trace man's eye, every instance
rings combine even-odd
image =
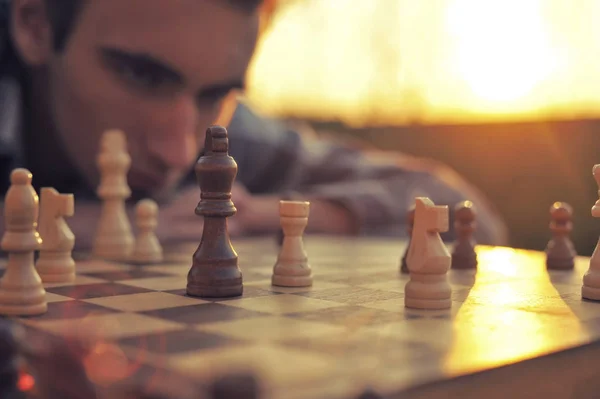
[[[205,104],[207,103],[212,104],[216,102],[222,101],[224,98],[228,96],[232,89],[221,89],[219,90],[215,90],[208,92],[204,93],[199,96],[197,100],[199,104]]]
[[[168,83],[168,79],[159,72],[153,71],[152,68],[148,68],[144,66],[140,66],[128,64],[122,64],[117,66],[117,72],[126,80],[136,85],[146,89],[156,89]]]

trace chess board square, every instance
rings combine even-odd
[[[139,336],[145,334],[154,334],[183,328],[182,324],[166,320],[154,318],[140,314],[119,312],[113,311],[112,313],[95,315],[90,315],[83,318],[79,318],[48,320],[42,318],[38,319],[32,319],[28,321],[29,325],[50,332],[64,336],[79,336],[88,338],[92,338],[113,340],[133,336]]]
[[[350,287],[348,288],[334,288],[321,291],[316,291],[294,294],[292,294],[321,300],[352,305],[361,305],[371,302],[375,302],[388,299],[401,298],[403,294],[381,290],[377,290],[359,287]]]
[[[461,308],[461,304],[453,303],[450,309],[428,310],[406,308],[404,302],[404,298],[396,298],[392,299],[368,303],[361,306],[361,307],[365,308],[385,310],[385,311],[392,312],[396,315],[396,320],[434,319],[449,320],[455,315],[456,315]]]
[[[74,281],[61,282],[51,283],[43,283],[46,289],[51,288],[66,286],[85,285],[91,284],[102,283],[106,282],[106,280],[99,278],[87,276],[86,275],[76,274]]]
[[[350,364],[363,364],[367,365],[375,363],[388,369],[395,367],[405,368],[406,364],[415,361],[423,361],[423,359],[434,359],[441,351],[437,350],[426,343],[404,339],[390,335],[384,335],[362,330],[358,330],[342,335],[335,335],[323,336],[316,340],[308,338],[297,338],[291,337],[280,342],[282,345],[308,351],[319,352],[334,356],[340,361]]]
[[[51,302],[48,303],[48,310],[44,315],[35,316],[34,320],[51,320],[74,319],[78,319],[98,315],[111,314],[116,312],[116,310],[111,309],[101,306],[76,300],[69,298],[68,300]]]
[[[137,267],[123,270],[103,271],[96,271],[84,273],[87,276],[94,277],[105,280],[112,281],[110,282],[125,280],[129,280],[146,278],[159,277],[169,276],[169,274],[156,271],[148,270],[142,267]]]
[[[263,316],[264,314],[256,311],[232,307],[218,303],[207,303],[205,304],[191,305],[140,312],[141,314],[152,317],[187,324],[193,324],[208,323],[222,321],[227,321],[245,318]]]
[[[122,311],[132,312],[136,312],[152,310],[175,307],[204,303],[208,302],[198,298],[187,297],[175,295],[163,292],[143,292],[143,293],[124,295],[87,299],[83,301]]]
[[[158,265],[152,265],[144,266],[144,270],[164,274],[162,275],[181,276],[187,276],[191,267],[191,257],[188,258],[185,264],[178,263],[168,264],[162,263]]]
[[[184,329],[180,330],[168,331],[165,332],[140,336],[129,337],[118,340],[117,343],[137,350],[141,357],[147,351],[156,354],[174,354],[200,350],[217,348],[225,346],[233,346],[242,342],[234,338],[216,334],[190,329]]]
[[[187,285],[187,280],[185,276],[167,276],[163,277],[145,278],[126,280],[120,282],[123,284],[134,287],[138,287],[144,289],[156,291],[168,291],[173,290],[184,289]]]
[[[198,380],[210,381],[219,376],[238,371],[252,371],[261,382],[265,384],[265,390],[278,386],[301,386],[323,378],[323,376],[330,375],[331,371],[336,368],[335,359],[322,354],[306,353],[305,351],[273,345],[263,344],[244,346],[186,353],[169,357],[168,362],[169,366],[182,373]]]
[[[366,288],[376,290],[388,291],[400,293],[404,293],[405,286],[409,280],[408,277],[403,276],[383,281],[376,282],[374,283],[358,284],[359,287]]]
[[[313,298],[309,298],[292,294],[283,294],[273,296],[234,300],[226,302],[227,306],[238,307],[254,311],[267,313],[272,315],[297,312],[310,311],[338,306],[341,305],[336,303]]]
[[[242,269],[243,280],[246,285],[246,283],[259,282],[270,281],[272,275],[270,267],[268,271],[264,270],[249,270],[246,268]]]
[[[280,293],[276,292],[270,291],[261,287],[252,286],[245,283],[242,297],[214,298],[206,298],[206,301],[215,302],[224,302],[238,299],[243,298],[252,298],[266,296],[277,295]],[[165,292],[176,295],[181,296],[189,297],[185,288],[183,289],[173,290],[165,291]]]
[[[398,272],[396,267],[395,269],[379,272],[362,273],[357,271],[346,271],[345,273],[329,275],[324,275],[323,279],[330,282],[356,286],[357,285],[361,285],[377,283],[384,281],[398,280]]]
[[[125,285],[117,283],[98,283],[96,284],[90,284],[70,286],[49,287],[45,290],[52,293],[77,299],[87,299],[105,297],[120,295],[136,294],[137,293],[149,292],[149,290],[142,288]]]
[[[353,305],[346,305],[312,311],[286,314],[286,316],[296,319],[315,321],[329,323],[344,326],[350,328],[357,328],[366,325],[374,325],[398,321],[403,319],[402,312],[403,305],[402,300],[393,299],[400,302],[399,306],[394,310],[370,308]]]
[[[76,261],[77,272],[81,274],[82,273],[98,272],[117,271],[127,270],[132,267],[128,265],[97,259],[90,259],[86,260]]]
[[[46,292],[46,300],[48,303],[55,302],[69,301],[73,301],[75,299],[68,297],[64,296],[48,292]]]
[[[320,336],[330,334],[338,334],[342,335],[347,330],[342,326],[331,325],[327,323],[284,318],[277,316],[266,316],[262,317],[252,318],[205,324],[200,325],[196,327],[198,330],[211,332],[247,340],[268,342],[287,339],[295,337],[310,337],[315,339]]]
[[[292,293],[307,292],[315,290],[322,290],[332,288],[336,288],[347,287],[347,285],[336,283],[327,282],[320,279],[313,279],[313,285],[308,287],[288,287],[278,286],[272,285],[270,278],[269,280],[257,282],[252,282],[245,284],[244,290],[249,289],[255,288],[276,293]]]

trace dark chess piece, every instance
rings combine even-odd
[[[476,245],[473,235],[476,228],[476,212],[472,201],[462,201],[455,206],[455,219],[454,226],[456,234],[456,240],[453,247],[451,268],[456,269],[475,269],[478,263],[477,256],[475,249]]]
[[[367,388],[356,398],[359,399],[382,399],[382,396],[376,393],[373,389],[369,388]]]
[[[238,256],[231,243],[227,228],[227,218],[234,215],[237,211],[231,198],[232,187],[237,173],[237,163],[228,153],[229,144],[227,130],[219,126],[213,126],[207,129],[205,143],[205,153],[198,161],[195,168],[196,175],[201,194],[201,198],[195,210],[196,215],[204,217],[203,235],[199,246],[193,256],[193,262],[187,278],[187,294],[196,297],[211,297],[215,298],[241,296],[243,291],[242,273],[238,266]]]
[[[239,373],[241,374],[234,374],[226,375],[216,379],[209,388],[208,398],[215,399],[259,399],[260,395],[260,389],[258,381],[253,374]]]
[[[23,350],[24,356],[35,380],[35,386],[36,398],[51,399],[97,399],[96,387],[86,374],[84,360],[91,348],[82,341],[76,338],[63,338],[55,336],[50,336],[31,331],[24,337]]]
[[[412,236],[412,230],[414,225],[415,213],[415,208],[413,204],[407,213],[407,225],[408,239],[408,243],[405,250],[401,260],[401,269],[400,267],[401,273],[409,274],[409,272],[406,259],[410,245],[410,241]]]
[[[546,264],[548,269],[566,270],[574,268],[575,260],[577,254],[573,244],[569,237],[572,230],[572,216],[573,212],[572,208],[569,204],[562,202],[555,202],[550,209],[551,221],[549,226],[553,236],[553,238],[549,241],[545,250],[546,254]]]
[[[13,399],[22,399],[26,398],[26,394],[19,389],[19,384],[20,372],[19,368],[20,352],[13,324],[9,320],[0,318],[0,398]]]

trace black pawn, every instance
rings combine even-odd
[[[241,374],[233,374],[224,376],[217,379],[213,383],[209,388],[209,393],[208,397],[212,399],[259,399],[260,395],[260,388],[257,379],[251,374],[239,373]]]
[[[377,394],[373,389],[369,388],[368,388],[361,392],[357,398],[358,399],[383,399],[381,395]]]
[[[12,323],[5,319],[0,319],[0,398],[13,399],[25,399],[25,394],[18,387],[20,372],[18,364],[20,356],[18,343],[14,331]]]
[[[231,199],[231,191],[238,170],[237,163],[228,153],[229,144],[227,131],[224,127],[212,126],[206,131],[205,146],[205,153],[198,161],[195,168],[196,175],[201,194],[201,198],[195,210],[196,214],[204,217],[203,235],[198,248],[193,256],[193,262],[187,278],[187,294],[196,297],[211,297],[215,298],[241,296],[243,292],[242,274],[238,264],[238,256],[231,243],[227,228],[227,218],[234,215],[237,211]]]
[[[475,249],[476,245],[473,235],[476,228],[476,212],[473,203],[469,201],[464,201],[457,204],[455,208],[455,219],[454,226],[457,238],[453,248],[451,268],[456,269],[475,269],[478,263],[477,256]]]
[[[549,226],[552,233],[553,237],[548,243],[546,249],[546,264],[548,269],[565,270],[574,268],[575,260],[577,254],[573,244],[569,237],[572,230],[572,216],[573,212],[572,208],[569,204],[562,202],[555,202],[550,209],[551,221]]]
[[[412,238],[412,231],[414,226],[415,212],[414,204],[407,213],[407,225],[408,239],[408,243],[405,250],[401,260],[401,269],[400,267],[401,273],[409,274],[407,263],[407,256],[410,245],[410,241]]]

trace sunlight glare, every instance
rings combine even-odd
[[[549,42],[542,14],[542,4],[540,0],[535,1],[507,0],[500,2],[493,0],[456,0],[451,5],[447,13],[449,32],[452,36],[456,47],[455,51],[461,78],[465,80],[476,95],[485,100],[504,102],[516,100],[530,93],[534,87],[550,77],[556,66],[556,53]]]
[[[597,77],[600,60],[600,0],[578,0],[577,7],[563,0],[446,0],[426,1],[404,0],[371,0],[364,2],[345,0],[303,0],[287,2],[276,15],[271,26],[262,37],[247,76],[247,97],[258,112],[274,116],[323,120],[338,120],[352,126],[403,124],[475,123],[511,120],[568,119],[597,117],[600,113],[600,81]]]

